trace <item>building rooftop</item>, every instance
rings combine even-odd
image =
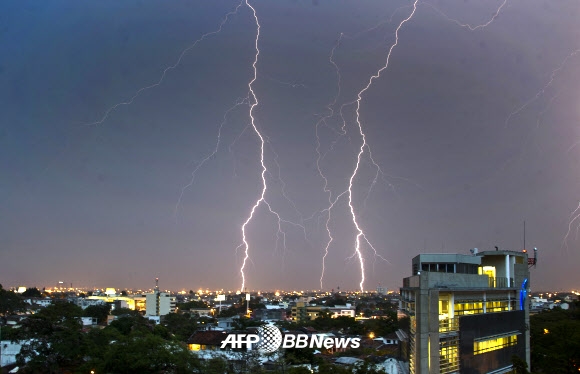
[[[194,332],[188,340],[188,344],[211,345],[221,345],[222,341],[226,339],[227,335],[226,331],[220,331],[211,330],[207,331],[198,331]]]

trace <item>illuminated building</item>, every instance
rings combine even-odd
[[[478,252],[473,249],[473,255],[449,254],[421,254],[412,259],[412,277],[404,278],[401,292],[401,308],[410,318],[409,356],[410,372],[415,374],[436,373],[509,373],[512,369],[512,356],[516,355],[530,363],[529,324],[529,303],[527,299],[529,276],[527,252],[497,251]]]
[[[356,313],[356,307],[348,302],[346,305],[324,306],[310,305],[305,302],[299,301],[291,309],[292,321],[298,322],[302,322],[316,319],[322,311],[329,313],[333,319],[341,316],[345,316],[354,318]]]
[[[160,292],[158,285],[158,278],[156,278],[156,286],[153,293],[149,294],[146,294],[146,300],[145,304],[146,308],[146,316],[163,316],[167,314],[175,312],[176,308],[176,298],[165,292]]]

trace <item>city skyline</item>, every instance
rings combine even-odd
[[[531,289],[578,289],[580,280],[574,266],[580,259],[576,213],[580,199],[579,94],[580,74],[580,4],[566,1],[557,7],[548,1],[431,1],[361,2],[289,1],[272,4],[262,1],[140,3],[89,2],[81,4],[64,1],[45,4],[0,4],[1,37],[0,92],[0,168],[4,171],[0,186],[0,284],[48,284],[58,281],[89,286],[135,288],[159,277],[169,290],[189,284],[211,289],[323,289],[374,290],[379,283],[394,290],[410,272],[410,259],[420,253],[468,253],[471,248],[522,251],[526,222],[526,249],[539,248],[538,267],[531,270]]]

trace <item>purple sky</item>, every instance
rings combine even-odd
[[[261,193],[260,141],[251,124],[248,85],[254,73],[256,25],[250,8],[243,4],[218,33],[209,36],[184,53],[178,65],[164,74],[161,84],[141,92],[129,105],[113,106],[131,100],[138,90],[159,82],[165,69],[176,64],[181,53],[206,33],[215,31],[238,1],[61,1],[42,2],[22,1],[0,3],[0,281],[5,286],[49,286],[61,281],[79,286],[150,288],[159,276],[161,288],[184,289],[212,288],[239,289],[243,253],[241,227]],[[352,204],[358,223],[380,258],[364,242],[365,289],[373,289],[379,284],[395,290],[411,272],[411,258],[422,252],[469,252],[469,248],[522,250],[524,219],[527,227],[526,246],[539,248],[538,268],[532,271],[532,290],[580,288],[578,220],[569,221],[580,200],[580,43],[579,1],[519,0],[420,1],[414,16],[401,28],[387,68],[361,97],[360,121],[368,143],[352,185]],[[277,233],[278,221],[262,202],[246,229],[250,258],[245,270],[248,289],[319,289],[324,250],[329,238],[325,227],[329,197],[317,167],[317,121],[335,111],[318,129],[322,157],[318,163],[333,199],[347,190],[362,140],[356,122],[354,99],[384,64],[398,25],[411,14],[413,1],[250,1],[261,24],[256,78],[252,86],[259,103],[252,111],[256,125],[265,140],[266,200],[280,216],[285,237]],[[323,288],[358,289],[361,278],[360,265],[354,250],[356,233],[345,193],[330,211],[329,227],[334,239],[328,250]],[[221,123],[220,142],[216,154],[200,164],[215,148]]]

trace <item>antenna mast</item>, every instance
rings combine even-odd
[[[523,249],[526,250],[526,222],[524,219],[523,226]]]

